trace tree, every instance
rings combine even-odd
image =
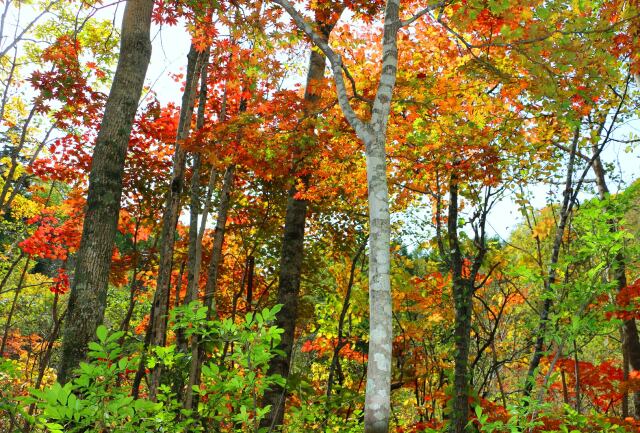
[[[371,119],[365,122],[359,118],[352,107],[343,75],[343,61],[322,37],[287,0],[272,0],[285,9],[299,27],[323,53],[330,62],[340,106],[349,123],[365,146],[367,165],[370,235],[369,245],[370,323],[369,357],[365,403],[365,432],[370,433],[387,432],[389,427],[392,343],[392,311],[390,277],[390,218],[388,188],[386,168],[386,139],[388,119],[396,77],[398,56],[397,47],[397,34],[404,24],[399,17],[400,0],[388,0],[385,8],[384,19],[382,70],[373,106]],[[424,9],[423,14],[436,7]]]
[[[300,192],[297,184],[308,184],[308,176],[294,179],[295,184],[291,187],[287,203],[281,250],[278,289],[276,302],[283,306],[277,316],[277,326],[284,330],[278,349],[283,352],[285,356],[275,356],[270,362],[269,374],[278,374],[286,379],[289,375],[291,359],[295,336],[295,328],[298,312],[300,285],[304,252],[305,227],[307,214],[307,200],[299,197]],[[319,93],[326,66],[325,55],[311,49],[304,98],[304,116],[314,118],[314,111],[318,109]],[[264,404],[272,406],[269,415],[262,420],[262,426],[273,428],[282,424],[284,418],[286,398],[286,387],[275,386],[265,393]],[[337,7],[338,11],[316,11],[316,25],[324,42],[328,42],[330,34],[345,7]],[[298,143],[298,155],[291,168],[301,170],[297,166],[303,164],[304,144]],[[313,136],[314,127],[312,122],[306,134]]]
[[[63,334],[62,358],[59,370],[59,379],[62,384],[68,381],[73,371],[86,356],[88,343],[94,339],[95,331],[104,318],[109,273],[121,199],[124,164],[132,126],[142,89],[151,53],[150,30],[153,0],[128,0],[123,17],[119,60],[95,147],[90,175],[85,219],[83,225],[83,233],[79,249]]]

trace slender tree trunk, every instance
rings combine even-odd
[[[138,250],[138,236],[140,224],[140,220],[138,219],[135,224],[135,228],[133,238],[133,267],[130,285],[129,303],[126,314],[121,323],[120,330],[126,334],[129,329],[130,323],[134,310],[136,302],[136,298],[135,298],[138,288],[139,255]],[[121,344],[124,340],[124,334],[121,341]]]
[[[210,260],[203,302],[207,310],[207,317],[209,321],[213,318],[215,309],[215,293],[217,289],[219,267],[222,259],[222,251],[228,214],[235,175],[235,164],[227,167],[224,174],[219,199],[212,252],[212,256]],[[193,387],[200,384],[201,366],[204,361],[204,352],[199,338],[192,338],[191,345],[191,361],[188,382],[183,399],[183,407],[189,411],[194,407]],[[198,245],[201,250],[209,209],[211,205],[211,198],[215,182],[216,172],[212,166],[208,187],[209,189],[203,212],[203,220],[198,237]],[[225,122],[227,118],[227,86],[225,82],[220,113],[220,121]],[[242,112],[246,110],[246,102],[243,98],[240,102],[239,111]],[[201,251],[199,260],[201,261]]]
[[[214,236],[212,254],[209,265],[207,283],[205,289],[204,305],[207,307],[207,316],[209,320],[213,320],[215,313],[215,293],[217,290],[218,276],[220,264],[222,260],[222,253],[227,219],[230,206],[231,195],[234,179],[235,166],[229,165],[225,171],[222,188],[220,194],[218,208],[218,212]],[[199,339],[194,338],[192,342],[192,356],[189,377],[189,382],[185,391],[184,402],[183,406],[188,410],[193,408],[194,401],[193,394],[193,387],[200,383],[201,366],[204,359],[204,354]]]
[[[327,395],[327,407],[331,397],[335,370],[339,362],[339,353],[346,343],[342,341],[343,337],[344,325],[346,314],[350,306],[350,301],[352,289],[354,282],[357,263],[367,244],[363,243],[358,249],[352,260],[348,282],[342,307],[339,318],[337,332],[337,342],[334,349],[328,375],[326,397]]]
[[[200,234],[198,217],[202,207],[202,197],[200,182],[200,177],[202,166],[201,154],[199,152],[194,155],[192,169],[190,216],[189,243],[188,256],[187,292],[184,302],[185,306],[197,299],[198,291],[198,286],[201,264],[202,246]],[[197,130],[204,128],[207,97],[209,53],[207,52],[206,59],[203,63],[202,67],[197,116],[196,125]],[[206,220],[205,209],[202,209],[203,215],[202,226],[206,226]]]
[[[534,386],[536,371],[544,354],[544,344],[550,311],[552,307],[552,292],[557,276],[557,271],[556,267],[558,263],[560,250],[566,227],[572,206],[573,186],[573,173],[578,141],[580,134],[580,129],[578,126],[575,133],[570,152],[562,204],[560,212],[560,219],[556,231],[550,259],[548,272],[543,291],[545,298],[540,312],[539,323],[535,338],[533,355],[529,367],[526,378],[524,392],[526,396],[530,396]]]
[[[164,212],[160,245],[160,257],[156,290],[153,302],[153,309],[151,341],[151,346],[164,346],[166,341],[167,320],[174,247],[177,222],[180,214],[181,196],[183,189],[186,160],[186,150],[182,147],[181,143],[189,134],[199,73],[199,65],[203,57],[198,52],[193,44],[189,50],[185,88],[182,98],[182,102],[176,140],[176,147],[173,160],[172,176],[169,190],[167,194]],[[149,393],[152,400],[156,398],[162,368],[158,365],[153,369]]]
[[[213,319],[216,314],[215,295],[217,291],[219,270],[222,261],[223,245],[226,232],[226,224],[231,202],[231,194],[235,177],[235,165],[231,165],[226,168],[224,175],[222,188],[220,193],[217,217],[212,250],[212,255],[209,263],[207,283],[205,287],[204,303],[208,311],[208,319]]]
[[[16,48],[14,52],[9,73],[5,81],[5,84],[2,99],[0,103],[0,120],[4,120],[4,115],[5,109],[10,92],[9,90],[11,86],[14,79],[15,70],[17,65],[18,48]],[[0,40],[4,37],[2,29],[4,26],[4,20],[9,9],[10,3],[5,1],[5,10],[0,21]]]
[[[382,71],[372,111],[372,118],[367,128],[358,134],[365,144],[367,176],[370,236],[369,241],[369,280],[370,334],[368,351],[369,355],[365,400],[364,429],[366,433],[386,433],[389,429],[390,407],[393,324],[390,272],[390,217],[388,183],[386,167],[386,140],[393,90],[395,86],[398,60],[397,35],[401,25],[399,15],[400,0],[387,0],[384,19]]]
[[[352,107],[343,74],[342,59],[314,29],[294,7],[289,0],[272,0],[287,11],[299,28],[305,32],[330,61],[340,107],[347,120],[365,146],[367,174],[370,233],[369,276],[370,325],[369,356],[365,402],[364,427],[365,433],[387,433],[389,428],[392,348],[392,307],[390,277],[390,219],[388,185],[386,170],[386,138],[393,91],[396,81],[398,59],[397,36],[402,26],[409,23],[400,20],[399,14],[400,0],[387,0],[384,15],[381,73],[371,113],[371,120],[367,122],[360,119]],[[422,15],[434,7],[425,8]]]
[[[11,205],[16,196],[20,193],[28,177],[28,172],[23,172],[20,176],[14,183],[10,193],[6,200],[7,201],[0,200],[1,205],[0,212],[6,215],[9,213]],[[27,166],[32,167],[34,162],[36,161],[40,153],[46,144],[50,135],[56,127],[53,124],[47,131],[30,158]]]
[[[576,341],[574,340],[573,344],[574,350],[574,367],[575,389],[575,409],[578,414],[582,413],[581,412],[581,395],[580,386],[581,388],[580,376],[579,361]]]
[[[623,320],[622,333],[623,370],[627,370],[627,379],[629,366],[635,371],[640,371],[640,340],[635,319]],[[606,181],[606,175],[605,170],[599,155],[598,146],[594,145],[592,150],[594,155],[592,166],[594,172],[600,200],[605,200],[609,194],[609,190]],[[616,255],[612,264],[613,276],[616,282],[616,287],[619,292],[626,287],[628,283],[626,276],[626,257],[624,251],[620,250]],[[609,222],[610,232],[615,234],[619,229],[619,221],[613,220]],[[628,394],[625,394],[625,399],[623,402],[623,410],[628,416]],[[634,404],[634,415],[636,419],[640,418],[640,405]],[[634,396],[634,402],[639,401],[640,399]]]
[[[192,176],[190,190],[190,218],[188,251],[187,268],[187,288],[183,304],[188,305],[197,299],[201,264],[202,246],[202,240],[200,236],[199,217],[201,210],[202,202],[200,180],[202,165],[202,160],[200,152],[193,155],[192,170]],[[202,66],[196,125],[196,129],[199,130],[204,127],[207,97],[208,77],[209,51],[207,51],[206,58]],[[189,347],[189,342],[185,337],[183,331],[177,332],[177,339],[179,350],[186,353]],[[203,211],[202,228],[206,225],[208,209]]]
[[[39,104],[35,103],[29,113],[23,125],[19,142],[13,149],[11,153],[11,162],[7,173],[5,182],[0,193],[0,206],[4,208],[5,200],[10,188],[15,182],[13,178],[18,167],[18,158],[25,144],[29,126],[37,109],[39,108]]]
[[[255,270],[255,257],[251,254],[247,259],[247,276],[246,299],[246,309],[247,313],[252,311],[253,297],[254,286]]]
[[[125,6],[121,35],[120,55],[114,79],[106,105],[103,119],[94,150],[83,229],[69,301],[63,335],[61,364],[59,370],[58,380],[63,383],[69,379],[73,371],[86,356],[88,343],[94,339],[95,331],[104,318],[109,272],[119,213],[124,165],[131,131],[151,53],[150,29],[153,0],[129,0]]]
[[[197,298],[198,282],[199,273],[200,269],[196,267],[197,265],[197,258],[199,234],[199,217],[201,205],[201,194],[200,177],[202,166],[201,155],[197,153],[193,155],[192,168],[192,174],[190,196],[190,214],[189,237],[187,265],[187,289],[184,301],[185,306]]]
[[[463,257],[458,236],[458,186],[456,176],[452,174],[449,187],[449,208],[448,219],[449,257],[452,276],[452,288],[455,311],[454,337],[455,347],[454,360],[455,364],[454,371],[454,385],[450,429],[451,433],[462,433],[466,431],[469,415],[469,353],[472,312],[473,279],[463,277]]]
[[[622,361],[623,379],[625,382],[629,380],[629,358],[624,339],[625,338],[624,330],[622,326],[620,329],[622,356]],[[625,390],[622,400],[621,405],[622,418],[625,418],[629,416],[629,394],[627,390]]]
[[[503,406],[506,408],[507,406],[506,396],[504,387],[500,373],[500,369],[497,356],[495,344],[495,340],[491,340],[491,350],[493,361],[495,368],[494,368],[497,381],[499,387],[500,395]]]
[[[31,258],[32,257],[28,256],[24,267],[19,279],[11,305],[9,313],[8,313],[4,327],[3,337],[0,346],[0,357],[4,356],[4,353],[10,330],[12,318],[16,308],[18,299],[23,287],[24,280],[27,272],[30,265]]]

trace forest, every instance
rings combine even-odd
[[[537,433],[640,432],[640,63],[640,2],[636,0],[0,0],[0,433],[327,433]]]

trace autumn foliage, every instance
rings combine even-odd
[[[154,55],[131,129],[121,177],[122,198],[100,196],[119,204],[108,268],[103,269],[108,292],[95,312],[103,324],[69,388],[56,383],[69,307],[76,308],[74,286],[91,178],[114,173],[95,174],[94,154],[119,56],[121,14],[111,2],[38,0],[0,3],[0,385],[0,432],[105,431],[146,431],[152,418],[168,431],[259,432],[269,410],[262,399],[271,387],[283,385],[283,432],[363,431],[368,362],[385,363],[368,350],[377,330],[370,311],[371,230],[368,221],[370,180],[362,131],[353,130],[333,74],[340,71],[353,115],[364,124],[380,110],[378,78],[397,60],[384,149],[391,210],[391,262],[390,431],[401,432],[640,432],[640,343],[636,323],[640,316],[640,289],[637,145],[640,63],[640,6],[637,1],[462,0],[435,2],[404,0],[394,26],[383,26],[387,0],[291,1],[310,28],[291,20],[279,1],[155,1],[151,18]],[[282,268],[300,259],[294,310],[276,308]],[[341,64],[324,63],[323,78],[303,83],[311,51],[323,59],[327,50],[306,36],[320,31]],[[286,378],[271,375],[283,333],[273,325],[292,322],[291,367]],[[303,204],[303,256],[287,257],[286,235],[292,223],[291,208]],[[154,304],[165,306],[163,344],[153,344]],[[459,401],[468,406],[464,431],[453,425]],[[382,40],[397,30],[397,54],[385,53]],[[84,401],[102,395],[86,426]],[[158,275],[166,270],[170,287],[162,300]],[[180,64],[190,46],[192,72]]]

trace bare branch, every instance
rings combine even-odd
[[[405,27],[411,24],[423,16],[436,9],[442,8],[446,6],[448,2],[443,1],[438,3],[431,5],[423,9],[416,13],[410,18],[405,20],[401,20],[401,27]]]
[[[289,0],[271,0],[280,6],[287,12],[297,25],[312,41],[322,52],[330,62],[340,106],[346,118],[359,136],[365,131],[366,126],[364,122],[358,117],[350,103],[343,75],[343,68],[341,56],[336,53],[330,46],[327,40],[314,30],[312,26],[293,6]]]
[[[345,75],[349,81],[351,85],[353,96],[356,99],[360,100],[369,104],[371,104],[374,102],[372,99],[368,98],[365,97],[358,92],[356,86],[355,80],[349,71],[347,67],[343,64],[342,67],[342,71],[343,69]]]
[[[0,54],[0,58],[5,56],[17,43],[21,41],[23,37],[40,19],[42,17],[49,12],[52,7],[59,3],[62,0],[54,0],[43,9],[41,13],[34,18],[6,47],[1,50]]]

